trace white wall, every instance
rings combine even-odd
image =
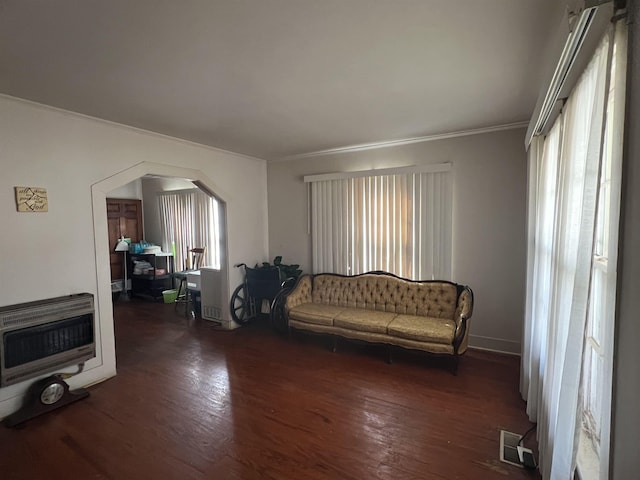
[[[109,198],[124,199],[135,199],[142,200],[143,198],[142,184],[141,179],[137,179],[111,191],[107,194]]]
[[[520,352],[522,321],[524,313],[526,247],[525,229],[526,219],[526,157],[523,145],[525,129],[510,130],[366,151],[319,156],[268,164],[269,224],[270,257],[282,254],[286,263],[299,263],[306,272],[311,269],[311,247],[307,227],[307,194],[303,175],[451,162],[454,179],[454,218],[453,281],[469,285],[475,292],[475,306],[471,326],[471,345],[516,353]]]
[[[108,284],[108,254],[95,250],[91,186],[143,162],[182,167],[200,171],[209,179],[215,179],[215,190],[227,204],[229,264],[261,260],[267,256],[266,166],[264,161],[198,145],[38,105],[0,95],[0,145],[2,168],[0,180],[0,215],[6,227],[0,239],[0,271],[2,275],[0,306],[82,292],[97,293],[98,277]],[[97,302],[98,356],[88,363],[85,372],[71,379],[72,386],[85,385],[114,375],[115,355],[113,336],[105,338],[104,332],[112,331],[112,307],[110,301]],[[13,186],[35,186],[48,189],[49,213],[16,213]],[[0,389],[0,418],[16,409],[29,382]],[[232,268],[228,285],[235,286],[240,282],[240,274]],[[97,256],[105,260],[105,265],[97,265]],[[106,220],[102,230],[106,240]]]

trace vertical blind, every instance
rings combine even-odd
[[[220,269],[220,251],[219,206],[217,200],[196,189],[192,190],[165,192],[158,195],[163,245],[163,250],[171,252],[175,243],[175,265],[176,271],[184,270],[186,266],[186,259],[187,249],[198,247],[207,247],[206,256],[202,264]]]
[[[411,279],[451,279],[452,207],[452,185],[449,164],[428,167],[425,172],[415,168],[390,170],[376,176],[375,171],[346,175],[313,176],[305,178],[311,185],[311,228],[314,272],[328,272],[352,275],[374,270],[382,270]]]

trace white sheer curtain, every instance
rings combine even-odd
[[[528,275],[522,361],[521,390],[527,399],[527,413],[532,420],[536,422],[542,391],[541,384],[544,374],[549,321],[540,320],[549,318],[549,298],[552,262],[554,212],[556,192],[556,184],[562,122],[559,118],[544,141],[541,137],[535,137],[529,152],[529,206]]]
[[[187,249],[197,247],[207,247],[206,256],[202,264],[220,269],[219,226],[219,215],[218,202],[213,198],[198,190],[193,190],[164,192],[158,195],[159,208],[163,241],[163,250],[170,252],[175,244],[175,271],[185,270]]]
[[[527,296],[523,345],[521,391],[527,402],[527,411],[531,420],[537,422],[541,472],[544,479],[571,479],[575,468],[580,409],[580,383],[593,251],[594,231],[602,149],[603,129],[610,50],[609,35],[603,41],[564,106],[562,113],[544,140],[536,139],[529,150],[529,230]]]
[[[382,270],[413,279],[451,279],[452,207],[452,189],[449,165],[443,165],[426,172],[413,172],[382,175],[363,175],[347,178],[311,181],[311,225],[314,272],[330,272],[353,275],[373,270]]]

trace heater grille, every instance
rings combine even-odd
[[[49,300],[44,300],[3,307],[0,308],[0,331],[10,328],[42,323],[44,321],[48,322],[71,317],[89,311],[93,312],[93,296],[89,294],[80,294],[56,298]]]
[[[222,320],[222,313],[220,307],[206,305],[202,305],[202,317],[208,320]]]
[[[38,326],[34,326],[9,332],[3,336],[4,350],[4,364],[6,368],[11,368],[76,348],[93,342],[93,319],[91,315],[82,316]]]

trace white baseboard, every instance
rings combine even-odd
[[[521,343],[517,341],[474,335],[469,335],[469,348],[499,352],[500,353],[505,353],[515,355],[521,355]]]

